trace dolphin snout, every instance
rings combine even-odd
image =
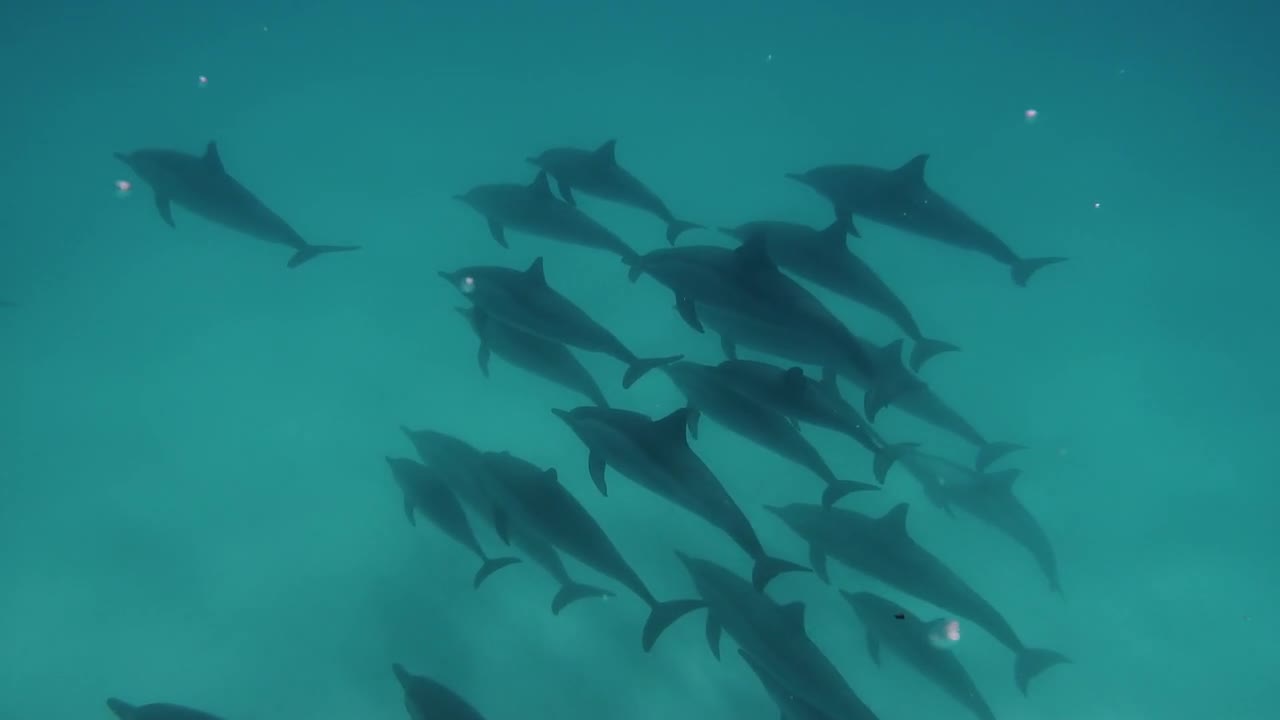
[[[571,412],[566,410],[553,408],[551,411],[554,415],[567,423],[570,423],[572,417]]]
[[[135,708],[131,705],[117,698],[111,697],[106,700],[106,704],[115,715],[122,720],[132,720]]]
[[[437,274],[438,276],[450,284],[453,285],[455,282],[453,273],[442,271],[438,271]]]
[[[808,180],[806,176],[802,173],[786,173],[784,177],[803,183],[808,184]]]
[[[531,156],[525,159],[527,163],[540,167],[541,167],[541,162],[540,158]]]

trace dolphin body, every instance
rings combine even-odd
[[[1032,274],[1044,267],[1065,261],[1064,257],[1022,258],[998,237],[928,186],[925,179],[925,167],[930,155],[920,154],[895,170],[859,165],[830,165],[817,167],[801,173],[788,173],[787,177],[808,186],[831,202],[840,221],[851,222],[851,216],[856,215],[953,246],[984,254],[1010,267],[1014,283],[1024,287]]]
[[[493,503],[486,490],[493,482],[481,451],[458,439],[439,432],[428,430],[411,430],[401,426],[402,431],[425,463],[439,471],[438,477],[445,481],[460,500],[476,514],[487,519],[493,516]],[[537,533],[513,521],[507,529],[508,539],[532,560],[546,570],[561,586],[551,604],[552,613],[557,615],[571,603],[586,598],[606,598],[614,596],[612,592],[573,580],[554,546]]]
[[[590,514],[560,482],[554,469],[544,470],[507,452],[484,454],[486,464],[491,470],[493,511],[494,525],[500,537],[506,538],[510,521],[517,518],[521,526],[533,529],[554,546],[628,588],[650,607],[650,614],[643,628],[642,641],[647,647],[668,626],[685,614],[700,607],[695,601],[659,601],[620,554],[606,533]]]
[[[931,501],[949,512],[955,506],[1004,535],[1029,552],[1046,578],[1053,593],[1061,594],[1062,590],[1055,551],[1042,526],[1013,493],[1013,486],[1021,471],[1014,469],[991,472],[978,471],[938,456],[912,451],[902,457],[902,466],[920,482]]]
[[[487,577],[498,570],[520,562],[519,558],[509,557],[491,558],[483,549],[476,537],[462,505],[450,487],[439,477],[437,472],[416,461],[406,458],[388,458],[386,460],[396,483],[403,495],[403,509],[410,525],[415,525],[415,516],[419,512],[453,540],[473,553],[482,561],[482,565],[475,575],[472,587],[478,588]]]
[[[839,718],[832,718],[803,699],[793,694],[772,675],[764,665],[739,648],[738,653],[757,677],[770,697],[778,707],[781,714],[781,720],[842,720]]]
[[[525,271],[495,266],[474,266],[438,274],[457,289],[482,313],[526,332],[554,342],[614,357],[629,366],[623,377],[623,387],[628,388],[648,371],[681,359],[681,355],[650,359],[639,358],[609,331],[590,318],[581,308],[548,285],[543,268],[543,259],[538,256]]]
[[[153,703],[136,706],[114,697],[106,699],[106,704],[119,720],[222,720],[221,718],[203,711],[179,705],[167,703]]]
[[[480,341],[477,358],[482,375],[489,378],[489,365],[491,354],[496,354],[511,364],[585,396],[597,406],[608,407],[608,402],[594,378],[569,349],[562,344],[529,333],[490,317],[474,307],[457,308]]]
[[[115,157],[127,165],[153,189],[156,209],[163,220],[171,227],[175,227],[171,206],[175,204],[210,221],[265,242],[284,245],[296,250],[288,263],[288,268],[295,268],[322,254],[358,250],[359,246],[310,245],[298,233],[225,170],[215,142],[209,142],[202,157],[176,151],[145,149],[126,154],[115,153]]]
[[[692,580],[703,605],[707,610],[706,638],[715,657],[719,658],[719,644],[722,633],[727,632],[743,653],[772,680],[772,684],[816,710],[832,720],[876,720],[876,716],[857,696],[832,663],[813,642],[805,630],[805,605],[799,602],[780,605],[765,594],[755,590],[750,582],[716,563],[677,552]]]
[[[487,219],[491,235],[504,248],[510,247],[504,234],[507,227],[548,239],[613,253],[625,259],[637,257],[637,253],[611,231],[575,207],[555,197],[551,191],[546,172],[542,170],[529,185],[509,183],[482,185],[454,197],[475,210]]]
[[[722,351],[728,359],[737,359],[740,345],[781,358],[823,368],[823,375],[837,373],[862,388],[872,387],[871,376],[846,363],[832,365],[824,362],[822,357],[807,353],[789,342],[789,336],[785,329],[772,327],[723,309],[703,305],[698,308],[699,315],[720,337]],[[931,387],[922,383],[911,385],[894,395],[888,404],[931,425],[960,437],[977,448],[976,468],[983,469],[1008,453],[1024,447],[1018,444],[1003,442],[990,442],[971,424],[941,398]],[[867,348],[867,353],[873,353],[897,372],[901,367],[902,340],[896,340],[875,350],[869,341],[859,339]]]
[[[594,150],[568,147],[551,148],[527,160],[556,179],[560,195],[569,205],[577,205],[573,193],[575,189],[587,194],[647,212],[659,218],[667,225],[666,236],[668,243],[674,245],[679,235],[688,230],[703,227],[697,224],[677,219],[658,196],[644,184],[617,163],[615,151],[616,141],[610,139]]]
[[[850,405],[841,397],[835,373],[826,373],[820,382],[807,377],[802,368],[795,366],[786,369],[759,361],[738,359],[724,361],[717,366],[718,370],[735,389],[794,421],[817,425],[843,434],[853,439],[874,455],[873,474],[882,485],[889,470],[900,455],[914,447],[914,443],[890,445],[884,443]]]
[[[744,243],[756,237],[765,243],[770,258],[780,266],[803,278],[876,311],[894,322],[914,343],[910,361],[911,370],[918,372],[925,362],[939,354],[959,350],[953,344],[925,337],[907,306],[866,262],[850,251],[846,239],[853,226],[840,219],[820,231],[801,224],[778,221],[756,221],[730,228],[722,228],[722,232]]]
[[[995,720],[995,716],[965,669],[952,652],[934,645],[930,637],[939,625],[948,622],[945,618],[928,622],[914,616],[904,608],[880,596],[867,592],[852,593],[841,590],[842,595],[850,605],[865,627],[868,653],[878,666],[881,662],[880,650],[882,645],[886,645],[916,670],[969,710],[980,720]]]
[[[768,555],[748,519],[714,474],[689,446],[686,435],[689,409],[681,408],[656,421],[643,414],[624,410],[592,407],[580,407],[570,411],[552,410],[588,448],[588,466],[592,480],[602,494],[608,494],[604,470],[609,466],[651,492],[691,512],[724,532],[754,560],[753,584],[762,591],[771,579],[784,572],[807,571],[804,567]]]
[[[440,682],[428,677],[415,675],[406,670],[403,665],[394,662],[392,670],[403,691],[405,708],[412,720],[485,720],[484,716],[460,695]]]
[[[818,452],[784,416],[738,391],[712,366],[683,361],[661,368],[685,397],[690,411],[687,417],[692,435],[696,438],[698,418],[704,412],[718,423],[758,445],[808,470],[821,479],[827,486],[822,495],[822,505],[830,507],[846,495],[854,492],[879,489],[874,485],[838,479]]]
[[[1071,661],[1059,652],[1026,646],[1002,615],[944,563],[915,542],[907,533],[906,522],[908,505],[901,502],[879,519],[846,510],[799,504],[766,507],[810,545],[810,563],[820,578],[827,582],[827,558],[832,557],[851,568],[877,579],[919,599],[945,609],[982,627],[1015,654],[1015,682],[1025,696],[1029,681],[1045,669]]]

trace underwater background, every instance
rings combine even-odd
[[[513,232],[506,250],[454,195],[480,183],[531,181],[526,157],[553,145],[592,147],[616,137],[618,160],[659,192],[677,214],[712,227],[772,218],[825,226],[831,207],[783,174],[839,161],[891,167],[930,152],[929,182],[1025,254],[1069,256],[1019,289],[997,263],[866,221],[851,243],[907,301],[928,333],[961,345],[921,373],[988,436],[1029,446],[1003,463],[1023,471],[1016,492],[1045,527],[1058,553],[1065,595],[1052,595],[1024,551],[968,517],[948,518],[898,469],[880,493],[858,493],[843,504],[875,515],[907,500],[910,532],[995,603],[1029,642],[1072,657],[1018,694],[1008,652],[976,628],[955,649],[1001,720],[1261,719],[1274,717],[1277,465],[1275,169],[1279,168],[1276,9],[1264,3],[804,2],[230,2],[145,1],[10,3],[1,7],[0,298],[18,305],[0,311],[0,718],[108,718],[105,697],[185,703],[230,718],[404,718],[392,661],[441,680],[490,718],[776,718],[779,712],[735,652],[711,658],[699,619],[677,622],[650,655],[638,647],[645,608],[630,594],[549,613],[553,582],[532,566],[507,571],[473,591],[474,558],[432,529],[407,525],[383,457],[414,455],[398,426],[428,427],[556,469],[661,599],[690,595],[677,548],[747,571],[745,557],[715,530],[628,482],[614,481],[605,499],[590,485],[583,446],[548,410],[582,405],[579,397],[495,359],[489,380],[477,370],[475,336],[453,309],[463,302],[435,273],[475,264],[523,267],[542,255],[549,281],[640,353],[719,362],[717,339],[687,329],[657,282],[629,282],[617,259]],[[364,250],[286,270],[287,253],[178,211],[176,231],[158,219],[149,192],[111,153],[154,147],[198,153],[214,139],[227,168],[313,243],[360,244]],[[808,604],[807,630],[881,719],[964,717],[965,711],[893,657],[878,668],[867,657],[861,625],[833,589],[798,573],[770,585],[771,597]],[[814,498],[816,480],[707,420],[693,446],[728,487],[775,554],[803,561],[805,546],[761,507]],[[622,391],[616,361],[580,352],[614,405],[662,417],[684,402],[660,372]],[[583,208],[642,252],[666,246],[660,223],[641,213],[588,199]],[[972,453],[941,432],[890,409],[876,429],[961,459]],[[835,434],[805,431],[841,477],[867,481],[866,454]],[[901,334],[884,319],[818,288],[814,292],[854,329],[883,343]],[[881,591],[927,617],[941,612],[836,565],[834,587]],[[691,231],[679,243],[731,244],[716,232]],[[502,548],[488,524],[473,518],[486,549]],[[570,561],[586,582],[617,586]]]

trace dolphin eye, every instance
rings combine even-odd
[[[465,294],[469,294],[473,292],[475,288],[475,279],[471,276],[465,276],[460,283],[460,290]]]

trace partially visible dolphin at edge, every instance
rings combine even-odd
[[[690,229],[701,229],[702,225],[677,219],[658,196],[650,189],[617,163],[615,151],[617,141],[610,139],[594,150],[568,147],[551,148],[533,157],[528,158],[528,162],[542,169],[556,179],[561,197],[570,205],[576,205],[573,190],[645,211],[657,217],[667,224],[666,237],[668,243],[674,245],[679,235]]]
[[[455,691],[432,678],[411,674],[401,663],[393,663],[392,670],[404,692],[404,705],[410,717],[414,720],[485,720],[484,716],[465,699]]]
[[[219,717],[203,711],[180,705],[168,703],[153,703],[141,705],[134,705],[113,697],[106,700],[107,707],[121,720],[223,720]]]
[[[840,718],[833,718],[791,692],[758,661],[753,658],[740,647],[737,652],[760,681],[766,692],[778,707],[782,720],[843,720]]]
[[[594,378],[567,346],[524,331],[489,316],[473,306],[456,309],[466,320],[480,341],[476,359],[482,374],[488,379],[491,354],[496,354],[511,364],[583,395],[597,406],[608,407],[609,403]]]
[[[799,173],[787,173],[787,177],[808,186],[831,202],[838,219],[844,221],[855,215],[950,245],[984,254],[1010,267],[1015,285],[1025,286],[1031,276],[1041,268],[1066,261],[1066,257],[1022,258],[997,236],[929,187],[925,179],[925,167],[930,155],[922,153],[896,169],[847,164],[821,166]]]
[[[288,263],[288,268],[295,268],[322,254],[358,250],[360,246],[342,245],[312,245],[226,171],[215,142],[209,142],[203,157],[172,150],[145,149],[129,153],[115,153],[115,157],[127,165],[153,189],[155,207],[166,224],[175,227],[171,206],[175,204],[210,221],[265,242],[284,245],[296,250]]]

